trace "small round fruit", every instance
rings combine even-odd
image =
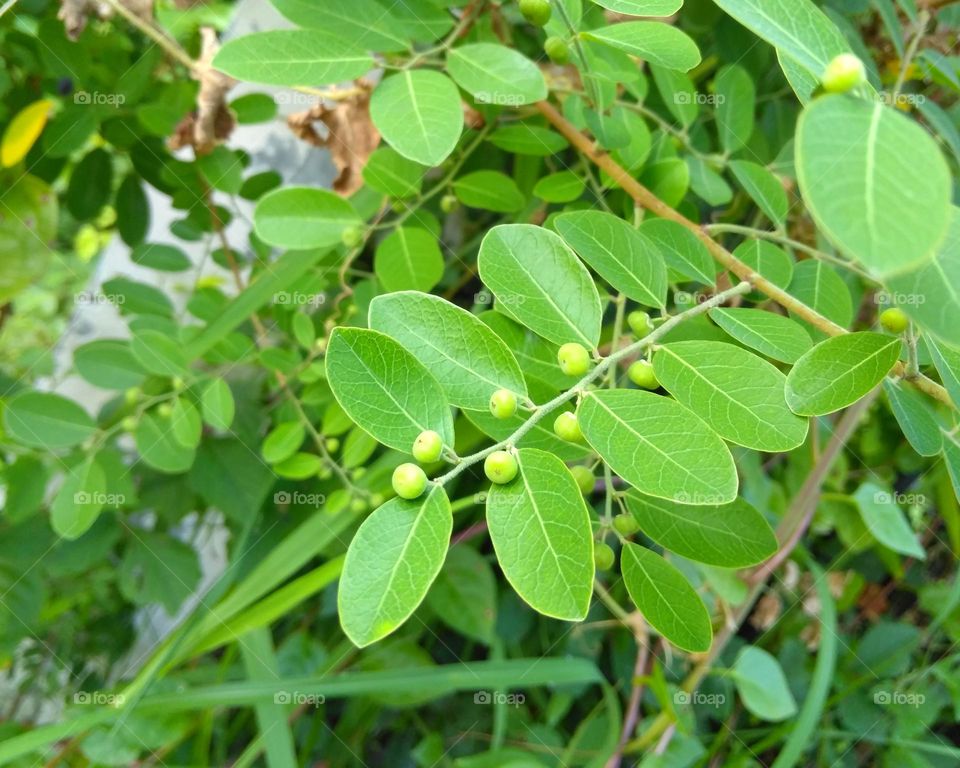
[[[173,412],[173,406],[169,403],[165,402],[160,404],[157,408],[157,412],[160,417],[166,419],[171,417]]]
[[[505,389],[499,389],[494,392],[490,400],[490,410],[493,416],[499,419],[507,419],[513,416],[517,410],[517,399],[515,394],[509,390]]]
[[[648,360],[637,360],[628,368],[628,376],[631,381],[639,387],[649,390],[656,390],[659,386],[659,382],[655,374],[653,366]]]
[[[122,419],[121,425],[122,429],[126,432],[131,433],[135,431],[138,425],[138,419],[133,416],[128,416]]]
[[[866,72],[863,62],[855,55],[851,53],[845,53],[837,56],[829,63],[821,79],[824,90],[830,93],[846,93],[866,82]]]
[[[328,452],[332,453],[336,453],[340,448],[341,444],[339,438],[328,438],[325,442],[325,446]]]
[[[561,346],[558,352],[558,361],[561,369],[564,374],[577,377],[585,375],[589,369],[590,363],[590,358],[588,350],[581,344],[574,342],[570,342]]]
[[[629,313],[627,318],[628,324],[635,336],[639,338],[643,338],[653,331],[654,327],[649,314],[643,311],[637,310]]]
[[[360,513],[364,512],[368,508],[368,504],[364,499],[358,498],[354,498],[350,503],[350,510],[356,513]]]
[[[619,534],[626,537],[631,536],[639,530],[639,525],[633,515],[626,513],[617,514],[613,519],[613,527]]]
[[[518,472],[518,463],[516,459],[512,454],[502,451],[496,451],[487,456],[484,462],[484,470],[487,477],[491,482],[498,484],[503,484],[508,483],[514,479]]]
[[[552,13],[552,9],[549,0],[520,0],[519,5],[521,13],[528,22],[537,26],[544,26],[549,20]]]
[[[427,478],[423,470],[418,466],[412,463],[403,463],[396,468],[392,476],[392,485],[396,494],[402,498],[410,500],[418,498],[424,492],[427,482]]]
[[[186,384],[182,377],[176,375],[172,380],[171,384],[174,391],[179,392],[185,390]]]
[[[547,38],[544,44],[544,51],[554,64],[566,64],[569,60],[569,48],[567,44],[561,37],[556,36],[552,36]]]
[[[601,542],[595,543],[594,554],[594,559],[597,569],[604,571],[609,570],[614,565],[615,559],[615,554],[612,548],[608,544]]]
[[[568,411],[559,414],[554,423],[554,430],[557,436],[564,440],[571,442],[580,442],[584,439],[576,414]]]
[[[427,430],[420,433],[413,444],[412,453],[415,459],[419,462],[425,464],[431,463],[437,461],[440,457],[442,453],[443,445],[441,436],[436,432],[432,430]]]
[[[452,194],[447,194],[442,197],[440,203],[440,207],[443,212],[449,214],[458,208],[459,202],[458,198]]]
[[[909,326],[909,318],[903,310],[894,307],[884,310],[881,314],[879,319],[882,327],[890,333],[900,334],[907,330]]]
[[[355,248],[362,242],[363,236],[361,230],[357,227],[352,227],[345,228],[341,235],[342,243],[349,248]]]
[[[125,390],[124,394],[124,398],[125,402],[129,405],[135,404],[139,399],[141,395],[141,390],[137,387],[132,387]]]
[[[581,493],[586,496],[593,492],[595,485],[595,477],[593,473],[588,467],[581,465],[575,465],[569,469],[574,478]]]

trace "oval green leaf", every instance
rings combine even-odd
[[[254,224],[257,235],[268,244],[291,250],[329,247],[340,243],[343,231],[349,227],[358,226],[362,223],[353,207],[348,201],[328,190],[306,187],[287,187],[272,191],[260,199],[254,210]]]
[[[96,426],[93,420],[82,407],[73,401],[56,394],[37,392],[24,392],[14,397],[7,403],[3,414],[4,428],[8,436],[22,445],[48,450],[71,447],[84,441],[94,434]]]
[[[804,327],[789,318],[764,310],[752,308],[717,308],[709,311],[709,316],[721,328],[733,338],[745,345],[769,357],[782,362],[793,364],[804,354],[811,349],[813,342]]]
[[[542,100],[547,97],[547,87],[543,75],[535,63],[517,51],[502,45],[490,43],[474,43],[461,46],[450,51],[447,56],[447,70],[456,83],[475,98],[479,103],[518,106]]]

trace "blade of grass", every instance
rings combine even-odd
[[[286,716],[286,708],[278,705],[274,702],[266,702],[255,705],[255,711],[259,734],[265,750],[268,768],[296,768],[297,764],[293,738]],[[260,627],[245,634],[239,643],[243,663],[249,682],[273,682],[279,678],[279,670],[270,633],[266,628]]]

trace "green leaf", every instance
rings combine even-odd
[[[338,591],[338,604],[341,626],[350,640],[359,647],[364,647],[392,633],[406,621],[423,600],[442,566],[447,553],[453,521],[449,502],[442,487],[434,485],[418,502],[395,498],[382,505],[363,522],[349,546]]]
[[[942,428],[943,444],[943,456],[954,490],[955,497],[960,500],[960,437],[952,430],[948,431]]]
[[[618,13],[649,17],[666,17],[671,16],[681,8],[683,0],[592,0],[599,6]]]
[[[714,89],[717,97],[716,118],[721,145],[727,153],[733,153],[747,146],[755,126],[754,114],[756,103],[756,89],[750,74],[742,67],[736,64],[721,67],[714,80]]]
[[[690,504],[726,504],[737,498],[738,477],[730,451],[718,435],[696,415],[675,401],[653,393],[633,390],[588,391],[578,410],[581,428],[587,440],[616,474],[645,494],[666,499],[677,499]]]
[[[508,346],[477,317],[439,297],[413,292],[400,292],[376,297],[370,305],[369,327],[393,337],[414,355],[436,378],[452,405],[477,410],[488,409],[490,397],[498,389],[509,389],[521,399],[526,398],[527,390],[522,371]]]
[[[849,288],[833,267],[818,259],[808,259],[797,264],[794,269],[794,274],[788,289],[790,294],[818,312],[842,327],[848,327],[853,319],[853,305]]]
[[[422,165],[404,157],[389,147],[380,147],[371,154],[363,168],[363,178],[366,184],[375,190],[384,194],[402,199],[416,196],[420,191],[423,178],[428,169]]]
[[[127,341],[103,339],[82,345],[74,351],[74,365],[79,373],[84,379],[98,387],[110,390],[123,390],[141,385],[145,377],[145,373],[134,357]]]
[[[910,526],[892,491],[885,490],[875,483],[869,481],[862,484],[853,495],[864,523],[873,536],[882,544],[896,552],[921,560],[926,560],[926,554],[916,535]]]
[[[337,401],[352,420],[384,445],[409,453],[418,435],[425,430],[435,430],[449,447],[453,445],[453,424],[450,409],[441,386],[424,366],[398,342],[376,331],[341,327],[331,332],[326,357],[327,378]]]
[[[593,552],[593,536],[588,511],[575,480],[562,461],[552,454],[533,449],[521,449],[517,453],[520,470],[516,479],[505,485],[494,484],[488,493],[486,515],[490,536],[505,577],[520,597],[538,612],[559,619],[577,621],[586,618],[592,594],[594,573]]]
[[[302,444],[305,437],[305,428],[300,421],[290,421],[277,424],[265,438],[261,448],[261,454],[264,460],[272,464],[281,462],[293,455]]]
[[[899,357],[901,346],[900,339],[868,332],[846,334],[830,338],[812,348],[797,361],[787,378],[786,399],[791,409],[800,415],[815,416],[832,413],[857,401],[875,387],[889,372]]]
[[[457,197],[464,205],[475,208],[503,213],[517,212],[523,209],[526,203],[526,198],[512,178],[498,171],[480,170],[462,176],[455,180],[452,186]]]
[[[535,63],[517,51],[502,45],[490,43],[474,43],[460,46],[447,53],[447,71],[458,85],[473,96],[479,103],[518,106],[546,99],[548,91],[543,75]]]
[[[161,417],[155,412],[147,412],[141,416],[134,434],[135,443],[142,460],[149,466],[161,472],[172,474],[184,473],[192,466],[196,452],[195,448],[183,445],[177,438],[169,419]]]
[[[285,187],[271,192],[260,199],[254,210],[254,224],[257,235],[268,244],[287,249],[294,250],[329,247],[340,243],[344,229],[362,224],[350,202],[328,190],[306,187]]]
[[[20,444],[49,451],[73,446],[83,442],[93,435],[96,429],[95,423],[83,408],[73,401],[56,394],[37,392],[24,392],[14,397],[7,403],[3,413],[4,428],[7,435]]]
[[[796,714],[797,706],[779,662],[767,652],[755,646],[746,646],[739,652],[733,668],[733,678],[745,708],[755,716],[763,720],[777,722],[785,720]]]
[[[459,92],[451,80],[438,72],[426,70],[412,70],[392,75],[379,84],[371,97],[370,114],[374,124],[385,140],[399,153],[409,159],[427,166],[438,165],[450,155],[458,142],[463,126],[463,116]]]
[[[897,304],[919,325],[951,345],[960,346],[960,248],[960,208],[952,207],[950,227],[944,240],[938,249],[932,261],[916,270],[886,279],[886,285],[897,300]]]
[[[835,95],[816,99],[803,113],[797,127],[796,160],[798,180],[802,195],[818,226],[837,247],[881,279],[918,268],[932,260],[947,231],[951,214],[951,186],[949,169],[936,143],[924,129],[896,110],[885,107],[882,103]]]
[[[285,86],[319,86],[353,80],[367,73],[374,65],[372,57],[358,48],[351,40],[319,29],[264,31],[227,41],[214,57],[213,67],[239,80]]]
[[[316,476],[323,466],[323,461],[319,456],[310,453],[298,452],[273,465],[272,469],[275,474],[283,478],[293,480],[304,480]]]
[[[752,162],[740,160],[735,160],[730,162],[729,166],[738,182],[769,219],[778,227],[784,227],[789,209],[789,204],[786,192],[780,180],[772,173],[761,165]]]
[[[677,27],[661,22],[633,21],[619,23],[581,33],[587,39],[599,41],[650,62],[664,67],[685,72],[697,66],[701,60],[700,52],[695,42]]]
[[[61,486],[51,505],[51,526],[60,537],[71,540],[79,538],[92,526],[97,519],[106,501],[107,487],[103,470],[95,459],[90,459],[68,470]]]
[[[220,378],[214,378],[204,389],[201,396],[201,407],[204,421],[215,429],[228,430],[233,422],[235,411],[235,405],[233,395],[226,381]]]
[[[121,182],[116,195],[115,206],[117,214],[116,228],[122,239],[127,245],[134,246],[142,242],[146,236],[149,229],[151,217],[149,203],[138,175],[133,171]]]
[[[578,175],[571,171],[562,171],[542,177],[536,184],[533,194],[547,202],[556,203],[564,203],[576,201],[583,193],[586,187],[585,181]]]
[[[172,614],[176,612],[200,581],[201,571],[196,552],[192,547],[170,536],[146,531],[136,531],[132,535],[119,569],[118,582],[122,594],[137,605],[160,603]]]
[[[746,27],[818,78],[835,56],[850,50],[842,35],[830,19],[810,0],[713,0],[719,7]]]
[[[687,228],[677,222],[660,218],[646,220],[639,228],[640,233],[658,246],[666,265],[684,278],[697,281],[706,285],[713,285],[716,278],[716,264],[703,242]]]
[[[761,563],[776,552],[778,543],[773,531],[762,515],[741,497],[727,505],[689,505],[653,498],[631,492],[626,495],[627,507],[639,524],[644,534],[666,549],[692,560],[724,568],[743,568]]]
[[[556,343],[579,342],[592,349],[600,342],[601,308],[598,292],[589,272],[559,236],[548,230],[530,224],[508,224],[494,227],[487,232],[481,244],[478,262],[481,279],[501,303],[508,307],[511,316],[545,338]]]
[[[690,182],[690,189],[705,202],[709,205],[715,207],[729,203],[733,197],[733,190],[720,173],[713,169],[707,161],[695,156],[686,156],[684,161],[688,169]]]
[[[398,19],[374,0],[272,0],[272,4],[287,18],[300,26],[319,30],[342,41],[357,41],[355,46],[379,52],[395,52],[405,50],[410,44]]]
[[[563,214],[556,218],[555,227],[563,239],[598,273],[616,290],[643,305],[663,308],[666,302],[667,284],[666,268],[655,244],[624,220],[609,213],[598,211],[576,211]]]
[[[922,456],[935,456],[942,450],[943,444],[940,427],[935,414],[931,409],[926,398],[914,389],[887,378],[883,384],[892,411],[904,435],[914,450]]]
[[[488,645],[494,640],[497,609],[497,595],[496,580],[492,568],[485,558],[464,543],[450,548],[443,567],[428,594],[426,604],[444,623],[462,635]]]
[[[664,558],[650,550],[627,541],[621,552],[621,570],[628,593],[646,621],[668,641],[683,650],[690,652],[705,652],[709,650],[713,635],[709,614],[701,599],[682,573]]]
[[[398,227],[377,245],[374,257],[374,268],[377,278],[384,290],[389,291],[416,290],[429,291],[438,284],[443,275],[444,261],[435,236],[424,229],[413,227]]]
[[[941,381],[955,405],[960,404],[960,350],[932,340],[927,338],[927,347],[935,367],[940,376]]]
[[[110,154],[104,148],[98,148],[91,151],[83,157],[73,170],[66,194],[66,205],[71,214],[79,221],[94,219],[109,201],[112,194],[113,160]]]
[[[756,272],[779,288],[786,289],[791,284],[795,271],[795,265],[792,257],[781,248],[765,240],[755,239],[748,239],[741,243],[734,251],[734,256],[739,259]]]
[[[179,397],[174,400],[170,417],[171,431],[177,442],[185,448],[194,449],[199,446],[202,436],[203,425],[200,414],[194,405],[185,397]]]
[[[173,305],[169,298],[160,290],[156,287],[122,277],[116,277],[104,282],[101,288],[101,294],[107,298],[111,304],[115,304],[122,315],[154,315],[168,317],[173,317]]]
[[[717,308],[709,311],[709,315],[714,322],[733,338],[745,345],[769,357],[782,362],[792,364],[812,348],[812,341],[803,326],[790,319],[765,310],[750,308]]]
[[[711,341],[684,341],[662,346],[653,357],[655,372],[660,382],[677,400],[703,419],[723,438],[745,447],[768,452],[788,451],[801,445],[806,438],[808,422],[792,413],[785,400],[786,377],[776,367],[752,353],[734,345]]]
[[[507,152],[511,152],[515,154],[545,157],[561,152],[569,146],[569,142],[561,134],[538,125],[532,125],[528,122],[521,122],[500,126],[489,136],[488,141],[495,146]]]
[[[171,245],[154,243],[142,243],[132,250],[130,257],[133,262],[142,266],[162,271],[173,272],[185,271],[191,267],[192,263],[189,258],[181,249]]]
[[[137,363],[150,373],[160,376],[171,377],[188,375],[188,362],[182,346],[179,342],[162,332],[149,328],[135,331],[130,343],[130,350]]]

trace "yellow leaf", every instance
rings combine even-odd
[[[4,167],[10,167],[20,162],[26,155],[39,137],[46,123],[53,101],[46,99],[41,99],[25,107],[16,114],[5,130],[0,148],[0,163]]]

